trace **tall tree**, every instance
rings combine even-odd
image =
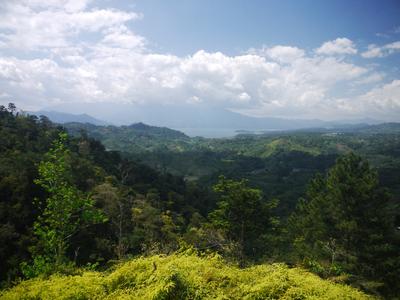
[[[367,161],[351,153],[338,159],[336,163],[329,171],[326,177],[318,176],[311,182],[305,198],[300,201],[296,211],[291,217],[289,221],[290,230],[293,234],[293,240],[297,253],[300,257],[314,259],[327,263],[340,265],[345,271],[371,278],[383,278],[390,281],[398,274],[400,261],[398,243],[395,237],[394,215],[389,208],[390,198],[387,192],[379,187],[378,176],[375,170],[371,169]]]
[[[69,161],[70,157],[70,153],[66,146],[67,137],[67,133],[60,133],[59,138],[55,141],[50,151],[46,153],[45,158],[39,165],[39,178],[34,182],[43,188],[48,194],[42,213],[38,218],[34,225],[34,231],[39,239],[44,255],[57,265],[64,262],[71,237],[77,233],[82,227],[97,223],[103,222],[106,220],[103,214],[99,210],[94,207],[94,201],[89,197],[81,192],[72,184],[71,167]]]
[[[210,213],[209,217],[214,227],[221,229],[226,233],[228,239],[235,241],[239,248],[240,259],[243,260],[245,256],[254,257],[258,255],[261,249],[267,247],[265,238],[270,230],[276,225],[277,219],[272,217],[271,209],[277,206],[277,201],[266,201],[263,196],[260,190],[249,187],[247,180],[243,180],[238,181],[227,179],[221,175],[218,182],[214,187],[214,191],[219,195],[218,208]]]
[[[122,259],[129,249],[129,233],[132,233],[132,224],[130,211],[133,204],[133,195],[129,194],[130,190],[125,191],[113,185],[114,178],[108,177],[106,182],[95,187],[93,191],[94,192],[93,197],[96,202],[103,210],[109,221],[107,226],[111,232],[113,242],[115,240],[114,251],[118,259]]]

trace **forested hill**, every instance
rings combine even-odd
[[[115,151],[107,151],[100,142],[86,136],[66,139],[61,159],[66,160],[59,178],[61,186],[67,184],[72,188],[62,192],[59,196],[67,199],[68,195],[77,195],[84,198],[90,196],[103,211],[108,220],[106,224],[83,225],[79,232],[69,232],[72,238],[64,254],[68,257],[75,257],[75,263],[103,263],[117,256],[140,253],[146,243],[149,251],[160,247],[171,251],[178,248],[177,233],[183,229],[184,224],[188,224],[192,214],[206,214],[213,206],[211,197],[207,196],[208,192],[194,184],[186,185],[182,178],[160,173],[142,164],[124,159]],[[38,167],[41,162],[52,157],[49,152],[64,130],[61,126],[54,124],[46,117],[29,116],[18,114],[13,106],[8,109],[0,105],[0,282],[12,281],[21,274],[21,262],[30,262],[32,255],[40,254],[46,244],[38,243],[38,238],[34,231],[34,224],[45,208],[41,205],[49,194],[45,187],[36,182],[40,176]],[[135,222],[141,218],[143,225],[132,222],[132,208],[136,207]],[[69,212],[74,221],[80,208],[75,212]],[[44,271],[39,267],[34,273]],[[54,231],[62,238],[62,232]],[[162,225],[167,227],[161,231]]]
[[[315,132],[337,134],[351,133],[366,134],[392,134],[400,132],[400,123],[396,122],[390,122],[386,123],[383,123],[371,125],[365,124],[359,123],[361,124],[349,124],[337,125],[329,127],[320,127],[308,128],[296,130],[292,130],[291,132]],[[267,135],[271,134],[271,132],[266,132],[263,134]]]
[[[143,123],[137,123],[127,126],[98,126],[91,124],[78,123],[66,123],[62,125],[74,136],[79,136],[83,130],[90,136],[99,140],[109,149],[121,151],[130,151],[130,149],[135,148],[137,152],[146,151],[154,151],[158,149],[166,149],[174,151],[179,151],[181,145],[190,141],[190,138],[183,133],[179,131],[163,127],[150,126]]]
[[[363,127],[357,128],[353,131],[358,132],[368,133],[385,134],[396,133],[400,133],[400,123],[392,122],[388,123],[385,123]]]
[[[254,296],[260,298],[369,298],[355,288],[372,295],[399,296],[398,279],[400,275],[399,194],[395,189],[398,176],[398,134],[364,136],[311,134],[265,137],[241,137],[221,140],[191,139],[181,133],[140,124],[124,128],[140,136],[151,130],[156,137],[166,131],[176,139],[169,139],[175,146],[177,141],[190,144],[191,150],[160,148],[153,152],[146,148],[129,155],[106,149],[101,142],[84,132],[76,136],[68,135],[64,127],[51,123],[48,118],[19,114],[12,103],[6,108],[0,105],[0,265],[1,299],[16,299],[28,297],[37,299],[54,298],[58,295],[86,298],[124,296],[148,299],[154,296],[175,299],[207,298],[207,293],[218,296],[226,293],[237,299]],[[166,166],[173,167],[175,163],[183,175],[201,168],[204,176],[191,178],[171,174]],[[380,168],[378,174],[369,162],[370,158]],[[314,273],[323,279],[308,274],[304,269]],[[209,273],[209,269],[219,269],[218,273]],[[354,153],[364,151],[363,157]],[[154,168],[148,166],[162,162]],[[219,258],[212,262],[210,257]],[[256,277],[261,279],[253,284]]]
[[[368,159],[378,170],[381,182],[395,194],[400,193],[400,183],[397,179],[400,175],[400,123],[391,123],[375,125],[363,125],[341,128],[301,130],[297,131],[271,132],[264,134],[241,134],[233,138],[208,139],[204,138],[190,138],[178,131],[141,124],[120,127],[108,126],[98,126],[74,123],[65,125],[68,131],[75,136],[79,136],[83,128],[87,135],[101,141],[107,149],[121,151],[124,156],[137,160],[161,172],[167,172],[184,177],[188,180],[199,180],[210,187],[217,179],[220,174],[239,179],[244,177],[268,195],[281,199],[281,205],[279,209],[289,213],[295,206],[298,198],[304,193],[307,183],[318,172],[325,172],[335,161],[338,156],[351,152],[357,153]]]
[[[298,130],[278,131],[272,131],[256,134],[249,131],[238,131],[238,135],[233,138],[200,138],[202,137],[191,138],[179,131],[163,127],[150,126],[142,123],[138,123],[127,126],[100,126],[87,123],[73,122],[62,124],[72,135],[78,136],[84,131],[90,136],[99,140],[109,149],[130,153],[140,153],[144,151],[154,152],[160,150],[166,150],[174,152],[181,152],[193,150],[208,150],[220,152],[235,151],[245,154],[253,154],[259,146],[260,142],[266,144],[270,141],[282,138],[288,140],[293,139],[302,140],[302,144],[307,143],[307,139],[315,142],[317,138],[320,138],[321,143],[313,145],[318,148],[317,152],[335,152],[332,147],[332,143],[326,143],[326,139],[334,140],[334,136],[338,140],[347,140],[351,139],[358,140],[365,138],[370,139],[377,135],[383,135],[387,136],[400,134],[400,123],[384,123],[376,125],[356,124],[358,125],[344,125],[327,128],[311,128]],[[244,138],[249,144],[246,150],[239,146],[243,141]],[[257,156],[265,155],[261,152]]]
[[[43,116],[41,115],[45,116],[52,121],[52,122],[61,124],[71,122],[88,123],[98,125],[108,125],[108,123],[104,121],[95,118],[87,114],[73,114],[55,111],[50,111],[40,110],[42,111],[28,112],[28,114],[37,116],[38,117]]]

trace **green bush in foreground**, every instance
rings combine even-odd
[[[47,279],[38,278],[24,281],[10,290],[4,291],[0,294],[0,299],[336,299],[373,299],[373,298],[351,287],[333,283],[322,279],[304,270],[297,268],[289,268],[282,264],[260,265],[242,269],[235,266],[227,265],[220,257],[212,255],[204,257],[200,257],[193,254],[185,253],[166,256],[157,256],[138,258],[122,264],[111,271],[103,273],[90,271],[86,271],[79,275],[70,276],[54,275]]]

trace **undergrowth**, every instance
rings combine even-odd
[[[0,299],[304,299],[372,299],[374,298],[350,287],[324,280],[300,268],[290,268],[283,264],[269,264],[259,265],[243,269],[228,264],[216,255],[201,256],[188,252],[165,256],[161,255],[138,258],[121,264],[106,272],[85,271],[77,275],[53,275],[48,278],[37,278],[23,281],[14,287],[0,293]]]

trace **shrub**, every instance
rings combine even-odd
[[[324,280],[300,268],[290,268],[283,264],[259,265],[243,269],[226,263],[217,255],[201,256],[188,252],[164,256],[160,255],[138,258],[124,263],[107,272],[84,271],[79,275],[69,276],[53,275],[46,280],[42,278],[36,278],[22,282],[10,290],[3,291],[0,295],[0,299],[375,299],[351,287]]]

